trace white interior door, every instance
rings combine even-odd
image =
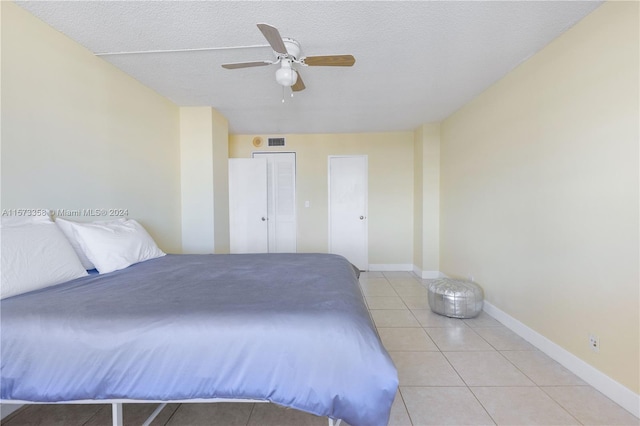
[[[268,223],[268,248],[270,253],[296,253],[296,218],[295,185],[296,158],[294,153],[278,152],[280,153],[253,153],[253,157],[265,159],[267,163],[267,201]]]
[[[367,216],[368,196],[368,171],[367,156],[329,156],[329,251],[343,256],[361,270],[368,270],[368,223]]]
[[[268,253],[267,188],[267,159],[239,158],[237,159],[229,159],[229,195],[230,249],[231,253]]]

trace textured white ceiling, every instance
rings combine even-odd
[[[353,54],[357,60],[353,67],[307,67],[300,70],[307,89],[281,102],[284,90],[275,81],[276,66],[231,70],[220,68],[223,63],[274,59],[270,47],[198,52],[165,53],[107,56],[102,58],[181,106],[213,106],[229,119],[231,133],[264,134],[362,132],[409,130],[428,122],[438,121],[445,118],[561,34],[601,4],[597,1],[433,1],[427,2],[389,1],[385,2],[353,1],[326,2],[254,1],[191,2],[147,1],[86,1],[80,2],[28,1],[17,4],[95,53],[129,51],[267,45],[255,23],[265,22],[277,27],[282,36],[295,38],[301,43],[303,56],[330,54]]]

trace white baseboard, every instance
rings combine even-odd
[[[426,279],[435,279],[444,277],[444,275],[439,271],[422,271],[421,276],[421,278]]]
[[[485,300],[484,305],[484,311],[490,315],[543,352],[628,411],[640,419],[640,396],[568,351]]]
[[[416,265],[412,265],[412,270],[415,275],[421,278],[422,272]]]
[[[439,271],[423,271],[415,265],[412,265],[412,270],[414,274],[423,279],[435,279],[444,277],[445,275],[443,274]]]
[[[409,264],[369,264],[369,271],[389,272],[400,271],[405,272],[409,272],[413,271],[413,265]]]
[[[23,404],[0,404],[0,420],[5,418],[23,406]]]

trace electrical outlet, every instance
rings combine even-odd
[[[591,350],[595,352],[599,352],[600,346],[599,336],[593,334],[589,334],[589,346]]]
[[[467,275],[468,281],[475,282],[474,277],[472,274],[469,274]]]

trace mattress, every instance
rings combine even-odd
[[[159,400],[163,401],[218,398],[263,400],[315,414],[343,420],[352,425],[386,425],[398,384],[397,373],[374,328],[364,303],[353,267],[342,256],[319,254],[248,254],[244,255],[169,255],[137,264],[123,270],[103,275],[92,275],[41,290],[5,299],[0,302],[1,375],[0,394],[3,401],[59,402],[85,400]]]

